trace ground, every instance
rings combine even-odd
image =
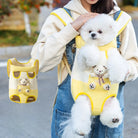
[[[0,116],[0,138],[50,138],[50,127],[52,115],[52,108],[54,99],[56,92],[57,80],[56,73],[56,69],[53,70],[47,73],[39,73],[38,81],[39,95],[37,102],[28,104],[17,104],[10,101],[8,97],[8,77],[5,76],[7,76],[6,67],[2,67],[0,71],[0,89],[0,107],[1,111]],[[137,117],[138,111],[138,99],[137,101],[138,93],[137,91],[138,87],[138,80],[135,80],[137,81],[127,83],[125,89],[125,137],[123,138],[137,138],[138,136],[138,115]]]

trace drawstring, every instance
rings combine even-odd
[[[101,82],[104,83],[105,83],[103,77],[103,75],[98,75],[97,73],[99,84],[101,87]]]

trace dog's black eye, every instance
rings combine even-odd
[[[90,33],[93,31],[89,30],[89,34]]]
[[[100,30],[98,30],[98,33],[101,33],[99,34],[104,33]]]

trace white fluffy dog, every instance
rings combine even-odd
[[[119,83],[123,81],[124,81],[125,77],[128,72],[128,66],[127,62],[120,54],[116,48],[112,49],[108,51],[108,60],[104,58],[100,51],[99,52],[98,46],[102,46],[107,44],[113,40],[116,36],[117,32],[116,33],[117,27],[117,26],[115,22],[112,18],[107,15],[103,14],[101,14],[91,19],[80,29],[80,33],[82,37],[85,42],[85,46],[80,49],[77,59],[78,64],[82,71],[83,70],[88,70],[92,67],[96,65],[101,64],[107,67],[108,71],[108,76],[111,82],[115,83]],[[62,138],[82,138],[82,136],[88,135],[91,129],[91,123],[92,118],[91,113],[91,105],[90,101],[88,97],[84,95],[82,95],[78,97],[78,98],[75,102],[72,108],[71,113],[71,118],[62,124],[66,125],[65,126],[63,132]],[[112,128],[117,127],[122,123],[123,117],[120,106],[118,101],[116,97],[111,97],[106,101],[104,106],[103,111],[100,116],[100,120],[102,124]]]

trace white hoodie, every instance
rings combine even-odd
[[[60,65],[60,70],[58,70],[58,74],[59,76],[59,72],[62,74],[60,79],[58,75],[58,79],[59,79],[58,84],[59,84],[65,79],[68,73],[68,71],[66,67],[62,61],[62,58],[66,48],[66,44],[68,43],[79,34],[72,26],[73,25],[69,24],[65,27],[61,22],[56,16],[52,15],[50,15],[46,20],[42,28],[39,36],[37,41],[33,47],[31,54],[32,58],[37,59],[39,60],[40,64],[40,71],[44,72],[52,69],[59,64],[58,68]],[[133,27],[132,22],[129,22],[129,23],[120,36],[121,40],[121,46],[119,50],[122,56],[129,62],[130,68],[130,76],[125,81],[131,80],[136,78],[138,75],[138,51],[135,33]],[[82,14],[88,13],[88,12],[82,5],[80,0],[71,0],[68,4],[64,6],[66,8],[70,10],[72,15],[72,18],[75,19],[81,15]],[[113,10],[108,14],[113,17],[114,13],[119,10],[121,9],[116,5]]]

